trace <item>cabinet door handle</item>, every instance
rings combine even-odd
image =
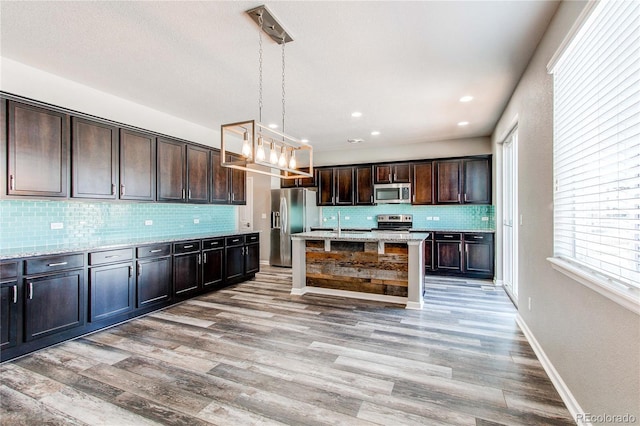
[[[455,236],[451,235],[444,235],[444,238],[452,238]]]
[[[373,205],[374,200],[374,196],[372,194],[370,197],[370,201]]]
[[[201,255],[199,254],[197,258],[198,262],[198,264],[199,266],[202,262],[201,261]]]
[[[10,190],[15,190],[15,180],[13,175],[10,175]]]
[[[185,199],[185,190],[183,187],[182,192],[182,199]]]
[[[18,295],[17,285],[14,285],[13,288],[13,303],[15,304],[17,303],[17,299]]]
[[[483,239],[483,237],[481,236],[473,236],[474,239]]]
[[[30,301],[31,300],[33,299],[33,283],[31,282],[29,282],[29,293],[28,297]]]
[[[121,188],[120,195],[121,197],[125,196],[125,185],[123,184],[121,184]]]
[[[105,259],[118,258],[122,256],[119,255],[108,255],[110,256],[105,256]]]
[[[129,273],[129,277],[132,277],[132,272],[133,274],[132,268],[133,270],[132,266],[130,266],[128,267]]]
[[[416,197],[415,193],[414,195],[413,193],[412,200],[415,204]]]
[[[162,251],[162,249],[153,249],[155,250],[151,250],[150,253],[157,253]]]
[[[137,266],[137,274],[140,275],[142,274],[142,264],[138,263]]]
[[[458,193],[457,198],[458,202],[462,201],[461,200],[460,193]]]
[[[188,198],[190,201],[191,197],[191,191],[189,188],[188,193]]]
[[[203,255],[203,260],[206,265],[207,262],[207,255],[205,252]]]
[[[195,246],[192,244],[188,245],[183,246],[184,250],[185,249],[193,248]]]
[[[228,196],[228,201],[231,201],[231,193],[229,193]]]
[[[68,264],[68,262],[58,262],[60,263],[55,263],[47,264],[48,267],[50,267],[63,266]]]
[[[115,183],[112,183],[111,188],[111,195],[115,195],[116,187]]]
[[[467,195],[465,192],[464,196],[464,200],[466,203],[467,199]]]
[[[235,239],[231,241],[233,242],[231,243],[239,242],[239,239]]]
[[[394,181],[397,181],[397,173],[394,173]]]

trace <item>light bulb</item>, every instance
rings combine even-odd
[[[278,156],[276,150],[275,144],[273,143],[271,143],[270,150],[270,163],[275,164],[279,163],[278,162]]]
[[[291,169],[295,169],[297,165],[296,163],[295,156],[295,151],[292,151],[289,163],[289,168]]]
[[[285,167],[287,166],[287,162],[285,149],[286,148],[282,147],[280,157],[278,161],[278,165],[281,167]]]
[[[263,140],[261,136],[259,136],[258,139],[258,146],[257,150],[256,157],[258,161],[264,161],[265,159],[265,152],[264,147]]]
[[[249,134],[246,130],[244,133],[244,139],[242,149],[242,155],[246,157],[251,158],[251,147],[249,141]]]

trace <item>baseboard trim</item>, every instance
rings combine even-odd
[[[343,297],[367,300],[407,305],[407,297],[393,296],[351,291],[316,287],[306,286],[300,289],[291,289],[291,295],[317,294]]]
[[[494,278],[494,285],[497,287],[503,287],[503,280],[495,280]]]
[[[549,359],[539,343],[531,331],[522,317],[518,314],[515,319],[517,323],[533,350],[560,396],[576,423],[582,426],[593,426],[590,422],[583,421],[578,421],[579,415],[583,416],[585,412],[581,407],[564,381]]]

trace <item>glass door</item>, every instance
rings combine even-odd
[[[503,144],[502,149],[503,158],[502,213],[503,221],[502,225],[503,247],[503,280],[504,286],[516,305],[518,301],[517,266],[517,228],[513,225],[517,223],[517,166],[517,127],[510,134]]]

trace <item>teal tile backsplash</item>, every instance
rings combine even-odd
[[[383,204],[375,206],[322,207],[322,226],[333,227],[337,226],[336,213],[340,211],[342,220],[341,225],[348,228],[369,228],[376,227],[376,214],[413,214],[413,228],[433,230],[495,230],[495,210],[493,205],[467,205],[445,206],[413,206],[409,204]]]
[[[237,208],[232,206],[149,203],[124,203],[61,201],[27,201],[1,200],[0,205],[0,249],[9,249],[50,245],[96,243],[115,243],[126,239],[166,237],[213,232],[234,231],[237,227]],[[51,223],[63,223],[63,229],[51,229]],[[144,225],[147,220],[152,220],[152,225]],[[199,223],[195,224],[193,219],[198,219]]]

